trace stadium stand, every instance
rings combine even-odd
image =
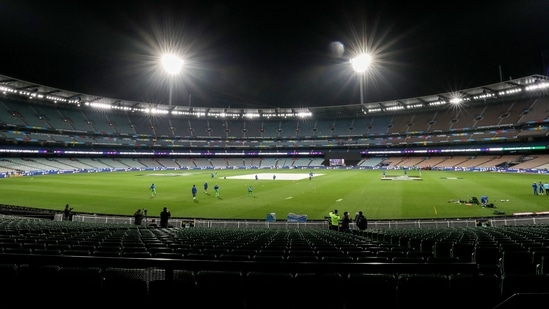
[[[125,302],[137,301],[132,296],[137,290],[141,296],[137,304],[154,303],[162,288],[188,287],[190,295],[201,295],[190,300],[198,305],[214,291],[223,290],[226,296],[216,300],[218,304],[233,308],[265,308],[267,300],[272,308],[283,305],[293,309],[315,303],[321,306],[328,301],[321,298],[312,300],[294,291],[305,284],[327,292],[335,290],[375,293],[371,302],[391,308],[404,308],[413,303],[433,309],[448,297],[472,293],[481,297],[477,301],[490,309],[519,293],[546,293],[547,275],[542,269],[548,255],[538,256],[539,263],[534,265],[533,254],[524,246],[512,246],[508,244],[535,243],[547,239],[549,230],[546,225],[514,226],[487,229],[482,227],[415,229],[375,229],[347,234],[327,230],[315,230],[207,228],[184,229],[172,228],[165,229],[138,227],[130,225],[57,221],[6,216],[0,216],[0,270],[3,282],[11,282],[19,288],[40,292],[41,298],[66,288],[74,299],[83,286],[95,292],[93,301],[98,304],[114,296],[126,295]],[[342,297],[331,299],[331,308],[355,308],[360,306],[356,299]],[[285,296],[275,301],[261,291],[276,291]],[[69,287],[61,278],[71,278],[80,284]],[[90,255],[79,253],[88,250],[105,254]],[[459,251],[457,243],[473,245],[475,249],[464,246]],[[15,250],[15,245],[26,246],[26,251]],[[360,258],[364,256],[377,258],[376,262]],[[419,253],[430,258],[414,257],[411,253]],[[415,248],[413,239],[420,240],[420,246]],[[188,249],[186,254],[175,254],[184,248]],[[40,238],[35,242],[28,242],[35,236]],[[288,290],[284,293],[279,289],[283,286]],[[47,239],[56,241],[47,244]]]
[[[43,305],[43,300],[65,290],[62,301],[72,305],[84,301],[90,304],[153,305],[166,294],[183,298],[185,306],[203,306],[237,308],[299,308],[303,307],[364,308],[363,304],[352,295],[370,294],[369,305],[400,309],[415,306],[434,309],[450,298],[458,307],[509,308],[519,299],[522,304],[548,301],[549,225],[543,220],[493,220],[490,228],[478,226],[472,221],[452,222],[448,220],[434,221],[417,228],[416,223],[403,222],[390,229],[387,222],[370,222],[368,230],[345,234],[328,230],[324,223],[310,224],[310,228],[297,229],[287,224],[255,225],[228,227],[197,221],[194,228],[151,228],[134,226],[126,216],[107,222],[79,215],[72,221],[54,220],[56,214],[36,210],[31,215],[16,207],[4,206],[0,221],[0,275],[7,296],[29,290],[33,297],[25,300],[27,305]],[[110,112],[98,111],[83,103],[98,98],[5,78],[1,88],[6,93],[0,100],[0,143],[5,151],[0,159],[2,178],[14,173],[25,175],[48,171],[106,171],[147,168],[155,169],[253,167],[263,168],[328,167],[324,154],[333,151],[360,152],[360,158],[348,163],[353,168],[408,167],[474,170],[493,169],[514,172],[546,172],[549,160],[545,150],[534,152],[530,147],[546,147],[548,92],[526,93],[548,80],[543,76],[531,76],[512,81],[463,91],[466,108],[437,107],[440,101],[439,95],[405,100],[411,111],[364,114],[365,105],[339,107],[309,108],[315,118],[299,119],[295,110],[255,111],[276,116],[253,120],[245,119],[246,110],[232,110],[240,116],[224,119],[213,113],[199,120],[187,109],[185,117],[150,115],[138,112],[146,103],[112,101]],[[121,149],[135,151],[153,149],[163,153],[186,152],[185,156],[115,158],[98,155],[71,157],[44,155],[22,155],[13,149],[83,149],[101,153]],[[31,87],[39,93],[56,94],[56,100],[29,98],[21,90]],[[517,94],[511,98],[486,97],[485,88]],[[240,153],[235,157],[208,157],[211,150]],[[371,109],[397,107],[390,102],[368,104]],[[331,293],[350,293],[351,297],[326,298]],[[304,285],[317,292],[312,296],[302,292]],[[522,153],[504,152],[503,148],[520,149]],[[500,149],[494,152],[469,151],[473,149]],[[246,157],[243,150],[254,153]]]

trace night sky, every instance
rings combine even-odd
[[[362,50],[368,51],[374,59],[363,84],[365,102],[393,100],[434,94],[480,86],[535,74],[548,74],[544,68],[549,66],[549,2],[544,0],[500,1],[400,1],[335,1],[331,4],[317,1],[297,4],[291,2],[237,1],[111,1],[17,1],[0,1],[0,27],[3,41],[0,56],[0,74],[34,83],[71,91],[131,101],[168,104],[170,79],[158,63],[163,52],[174,52],[185,60],[184,71],[173,79],[173,104],[206,107],[240,107],[251,108],[328,106],[360,103],[359,79],[348,60]]]

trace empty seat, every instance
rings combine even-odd
[[[60,267],[56,265],[32,265],[24,264],[18,266],[18,286],[20,290],[27,291],[32,291],[32,297],[27,297],[24,301],[37,305],[52,295],[55,295],[59,293],[58,282],[58,272]]]
[[[424,258],[419,256],[420,257],[397,256],[399,257],[393,257],[391,261],[393,263],[425,263],[425,259]]]
[[[46,244],[42,243],[36,243],[32,242],[30,243],[22,243],[22,248],[27,249],[27,248],[32,250],[39,249],[46,249]]]
[[[0,263],[0,276],[2,283],[2,293],[7,296],[11,295],[15,295],[14,293],[19,292],[18,287],[18,268],[17,264],[9,263]]]
[[[451,250],[451,256],[459,258],[460,261],[465,262],[471,262],[473,257],[472,257],[475,247],[474,243],[466,242],[468,243],[463,243],[457,242],[459,243],[454,243]]]
[[[86,297],[86,305],[100,305],[101,301],[94,295],[101,295],[103,288],[103,278],[101,269],[98,267],[74,267],[70,266],[68,267],[61,267],[58,272],[58,291],[62,291],[62,301],[68,303],[76,303],[82,300],[82,291],[85,291],[86,295],[92,295],[92,297]]]
[[[472,261],[477,264],[482,272],[500,273],[499,265],[499,261],[501,254],[498,247],[492,246],[481,246],[483,247],[476,246],[473,255]]]
[[[322,256],[320,260],[321,262],[334,263],[351,263],[355,260],[350,256],[343,255],[341,256]]]
[[[289,303],[293,304],[295,308],[322,308],[341,309],[345,308],[345,302],[347,299],[348,290],[345,290],[344,279],[341,273],[333,271],[335,272],[317,273],[303,273],[299,272],[294,275],[293,284],[294,287],[306,287],[312,291],[317,295],[322,295],[326,297],[310,297],[304,293],[293,293],[285,295],[287,298]],[[340,295],[343,297],[332,297],[329,295]]]
[[[458,263],[460,262],[459,258],[455,257],[430,257],[426,259],[427,264],[428,263]]]
[[[544,256],[549,256],[549,247],[539,247],[537,248],[530,248],[530,250],[529,250],[532,256],[532,263],[535,265],[539,264],[541,262],[541,258]]]
[[[236,254],[245,254],[250,256],[251,257],[255,256],[258,252],[259,250],[248,248],[239,248],[231,250],[231,253]]]
[[[87,251],[91,253],[94,252],[96,247],[92,245],[75,244],[77,245],[72,245],[70,249],[73,250],[78,250],[83,251],[81,250]]]
[[[252,291],[247,294],[247,308],[254,309],[258,309],[271,308],[275,309],[284,308],[288,303],[285,296],[291,295],[296,292],[292,274],[285,272],[250,272],[244,277],[245,287],[245,291]],[[273,297],[272,291],[276,291],[279,297]]]
[[[66,255],[81,256],[87,256],[91,255],[91,252],[86,250],[76,250],[70,249],[62,252],[62,255]]]
[[[125,246],[120,248],[122,253],[127,252],[149,252],[147,248],[143,246]]]
[[[406,256],[406,253],[403,251],[384,250],[383,250],[381,250],[377,252],[376,256],[382,257],[386,257],[390,260],[395,257],[402,257]]]
[[[183,255],[179,253],[173,252],[157,252],[153,254],[152,257],[157,258],[176,259],[182,259],[183,257]]]
[[[213,253],[208,253],[210,254],[205,253],[193,252],[194,253],[189,253],[185,255],[186,260],[187,259],[200,260],[217,260],[217,255]]]
[[[60,255],[63,253],[59,250],[53,249],[34,249],[32,252],[33,255]]]
[[[32,253],[32,249],[28,248],[4,248],[3,251],[3,253],[12,254],[25,255],[30,254]]]
[[[245,298],[252,293],[253,290],[248,290],[244,289],[244,281],[243,274],[239,271],[235,271],[225,270],[221,271],[213,270],[201,270],[195,273],[196,283],[196,292],[193,296],[196,302],[194,306],[199,307],[205,303],[205,300],[207,300],[208,307],[215,308],[243,308],[245,303]],[[212,291],[215,291],[215,295],[212,295]]]
[[[454,242],[450,241],[437,241],[433,246],[433,253],[434,257],[451,257],[452,248],[454,244]]]
[[[230,252],[230,250],[226,248],[223,248],[216,247],[212,248],[206,248],[201,251],[202,254],[211,255],[218,257],[223,254],[229,254]]]
[[[70,250],[71,248],[71,246],[67,244],[49,244],[45,247],[48,249],[54,250],[58,250],[62,252],[66,250]]]
[[[127,268],[109,267],[104,270],[103,275],[103,289],[104,293],[100,296],[104,296],[106,300],[114,300],[114,304],[127,305],[134,305],[136,306],[148,302],[148,296],[147,273],[144,268]],[[139,298],[135,296],[139,294]]]
[[[391,261],[389,257],[383,256],[365,256],[361,257],[357,257],[356,261],[362,263],[388,263]]]
[[[121,247],[115,246],[105,246],[101,245],[101,246],[96,247],[94,251],[99,252],[97,251],[104,252],[122,252]]]
[[[425,252],[430,252],[434,255],[433,251],[433,247],[436,241],[432,239],[422,239],[420,242],[420,251]]]
[[[251,259],[250,255],[242,253],[224,253],[217,257],[221,260],[236,261],[246,261],[251,260]]]
[[[286,257],[286,261],[291,262],[316,262],[318,261],[318,257],[317,256],[313,254],[308,254],[310,255],[289,255]]]
[[[499,263],[501,274],[535,274],[535,266],[532,261],[532,257],[529,252],[524,250],[518,251],[513,250],[511,251],[504,251],[500,260]]]
[[[541,256],[540,261],[536,266],[536,273],[539,274],[549,274],[549,256]]]
[[[358,257],[371,256],[376,256],[376,252],[367,250],[362,250],[358,251],[348,251],[348,255],[353,257],[354,260],[358,260],[360,258]]]
[[[420,257],[424,259],[425,260],[430,257],[432,257],[434,256],[432,252],[411,251],[410,251],[409,250],[406,254],[406,257]]]
[[[137,251],[135,252],[129,251],[125,252],[123,252],[120,254],[122,257],[141,258],[149,258],[151,257],[151,253],[144,251]]]
[[[163,252],[164,253],[170,253],[174,252],[173,249],[167,246],[156,246],[152,247],[148,247],[147,250],[149,252],[154,256],[157,253]]]
[[[90,254],[94,256],[111,257],[120,257],[121,255],[122,254],[118,251],[95,251]]]
[[[375,308],[395,308],[397,304],[396,301],[396,291],[397,281],[395,275],[391,273],[350,273],[344,283],[345,299],[348,309],[361,309],[370,307]]]
[[[281,255],[272,255],[262,254],[258,254],[254,256],[253,255],[252,260],[257,261],[276,262],[283,262],[285,259],[285,257]]]
[[[169,275],[167,273],[165,278],[161,279],[156,279],[149,281],[149,297],[152,302],[163,298],[167,295],[180,295],[186,299],[194,299],[197,292],[196,289],[196,283],[195,274],[192,270],[173,269]]]
[[[449,291],[449,279],[446,275],[440,274],[400,274],[397,279],[396,299],[398,308],[440,308],[440,305],[445,303],[448,301]]]
[[[10,242],[5,242],[5,241],[0,243],[0,248],[11,248],[20,249],[22,248],[22,244],[20,243],[16,243],[14,238],[14,241]]]
[[[452,307],[457,308],[469,307],[482,308],[492,308],[501,301],[500,280],[499,276],[495,274],[468,274],[460,273],[458,274],[453,274],[449,276],[450,298],[452,301]]]

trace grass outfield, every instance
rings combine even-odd
[[[531,183],[549,180],[546,175],[530,174],[512,174],[485,172],[416,171],[409,171],[407,179],[402,171],[388,171],[386,180],[382,180],[382,172],[378,170],[333,170],[315,169],[313,178],[309,180],[308,174],[310,170],[296,170],[216,170],[217,174],[213,179],[211,170],[156,171],[64,174],[0,179],[1,203],[7,205],[27,206],[61,211],[67,202],[78,212],[119,215],[131,215],[137,208],[147,208],[149,216],[157,216],[165,205],[170,209],[173,217],[196,218],[265,219],[268,213],[276,213],[277,219],[285,219],[288,213],[307,215],[309,220],[322,220],[331,210],[348,211],[353,215],[361,209],[369,219],[376,220],[392,219],[469,218],[494,216],[494,210],[502,210],[507,215],[519,212],[549,212],[549,196],[537,196],[533,194]],[[457,200],[468,200],[475,195],[479,200],[482,195],[487,195],[496,209],[453,202]],[[192,199],[191,188],[194,183],[198,188],[197,200]],[[150,184],[155,183],[158,194],[151,199]],[[220,185],[220,197],[216,199],[213,188],[216,183]],[[248,196],[247,189],[251,184],[254,189],[253,196]],[[209,183],[208,193],[203,193],[203,182]],[[421,176],[421,181],[412,179]],[[254,180],[256,173],[260,179]],[[276,174],[276,180],[271,179]]]

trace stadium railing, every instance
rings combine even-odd
[[[498,226],[544,224],[549,224],[549,215],[529,215],[524,215],[484,218],[467,218],[445,219],[436,220],[432,219],[402,220],[370,220],[368,223],[368,229],[380,229],[417,228],[469,227],[478,226],[480,222],[488,222],[488,225],[494,227]],[[323,220],[313,220],[305,222],[290,222],[283,220],[279,220],[272,222],[264,220],[235,220],[213,219],[173,218],[170,221],[170,225],[174,227],[186,227],[190,221],[194,227],[219,228],[273,228],[296,229],[327,229],[327,222]],[[133,224],[133,217],[123,216],[109,216],[78,214],[73,215],[73,221],[96,223],[108,223]],[[160,218],[148,217],[148,221],[154,219],[158,222]],[[352,229],[357,230],[353,223],[351,225]]]

